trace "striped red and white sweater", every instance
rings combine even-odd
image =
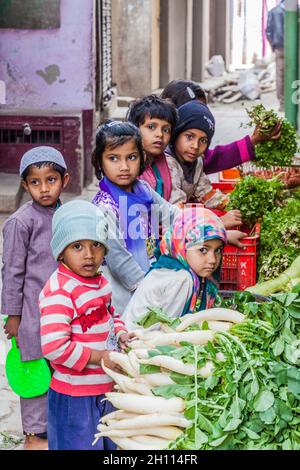
[[[114,312],[110,305],[111,299],[111,288],[106,279],[101,275],[90,278],[84,278],[75,274],[61,263],[58,268],[49,279],[41,292],[39,301],[41,316],[41,341],[43,355],[50,361],[54,371],[50,386],[54,390],[60,393],[73,396],[87,396],[103,394],[111,390],[113,383],[110,377],[106,375],[101,366],[92,365],[88,363],[92,349],[99,350],[116,349],[116,339],[119,334],[127,331],[124,324]]]

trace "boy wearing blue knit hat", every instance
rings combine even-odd
[[[24,154],[20,163],[20,174],[23,188],[30,194],[32,200],[23,205],[9,217],[4,226],[3,231],[2,301],[1,313],[9,317],[4,327],[8,340],[14,336],[20,349],[22,362],[42,358],[40,335],[40,323],[38,303],[38,297],[41,290],[46,281],[57,266],[50,249],[52,218],[56,208],[60,206],[59,198],[62,191],[67,185],[69,178],[65,161],[62,155],[57,149],[47,146],[34,147]],[[22,425],[25,436],[24,450],[40,450],[48,447],[47,440],[47,394],[28,398],[20,397]]]
[[[112,391],[114,381],[104,372],[104,366],[120,372],[119,367],[110,357],[110,350],[125,349],[132,335],[128,334],[124,324],[111,305],[111,289],[105,277],[98,271],[108,250],[107,240],[108,236],[108,223],[102,211],[90,202],[78,200],[74,200],[59,208],[53,218],[51,247],[54,256],[60,263],[57,270],[53,273],[40,294],[42,354],[50,361],[54,371],[48,394],[48,441],[50,450],[114,450],[115,446],[109,438],[101,438],[93,445],[94,438],[100,418],[113,410],[112,405],[104,399],[106,393]]]

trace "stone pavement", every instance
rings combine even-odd
[[[0,319],[0,449],[22,449],[22,429],[20,415],[19,399],[11,390],[6,379],[4,367],[6,355],[10,347],[10,341],[7,341],[3,333],[2,326],[2,322]],[[242,137],[251,131],[239,126],[242,123],[246,123],[248,119],[244,108],[252,106],[253,102],[245,101],[245,106],[242,105],[243,102],[239,101],[232,105],[218,104],[211,104],[210,107],[216,119],[216,132],[212,143],[212,147],[218,144],[226,144]],[[83,198],[90,201],[98,189],[96,181],[85,189],[81,195],[76,197]],[[270,93],[262,95],[262,102],[268,107],[272,107],[277,110],[278,106],[274,93]],[[2,259],[2,227],[9,214],[0,214],[0,255]],[[66,202],[75,196],[67,193],[62,195],[62,201]],[[27,195],[24,195],[21,201],[21,205],[28,200]],[[212,181],[217,181],[217,175],[211,175]],[[1,278],[0,280],[0,292],[1,290]]]

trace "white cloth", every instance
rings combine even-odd
[[[135,292],[125,310],[122,319],[129,331],[136,330],[139,328],[135,323],[138,318],[147,313],[148,308],[153,307],[161,307],[170,318],[175,318],[180,316],[186,303],[191,297],[193,289],[193,281],[189,272],[183,269],[178,271],[163,268],[161,269],[153,269],[142,281]]]

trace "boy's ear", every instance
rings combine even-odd
[[[22,179],[21,181],[21,185],[23,189],[25,189],[26,192],[28,192],[28,187],[26,181]]]
[[[63,187],[63,189],[65,189],[69,182],[70,178],[70,177],[69,173],[65,173],[62,179]]]

